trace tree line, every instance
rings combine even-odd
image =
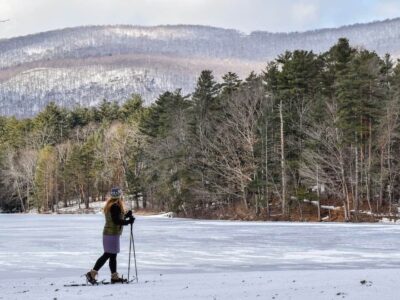
[[[88,207],[91,200],[104,199],[111,186],[118,185],[136,201],[143,200],[143,206],[158,210],[171,210],[186,216],[218,216],[222,211],[233,216],[239,212],[264,219],[285,219],[302,218],[307,205],[304,200],[316,204],[311,213],[319,219],[328,214],[327,203],[340,208],[340,220],[358,220],[363,213],[370,215],[396,212],[400,190],[400,161],[397,155],[400,144],[399,112],[400,90],[400,65],[388,55],[381,57],[372,51],[350,47],[348,39],[342,38],[326,52],[321,54],[300,50],[284,53],[268,64],[261,74],[252,73],[245,79],[239,78],[237,74],[229,72],[218,82],[209,69],[200,73],[194,93],[184,96],[180,90],[164,92],[151,106],[145,107],[140,96],[135,95],[121,105],[105,101],[100,106],[92,108],[79,107],[69,110],[50,104],[34,118],[20,120],[10,117],[0,117],[0,193],[2,209],[25,211],[34,208],[42,212],[55,210],[77,199]]]

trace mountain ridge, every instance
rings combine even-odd
[[[376,51],[380,56],[390,52],[394,57],[400,56],[400,18],[367,23],[347,25],[332,29],[326,28],[301,32],[275,33],[264,31],[253,31],[247,34],[237,30],[201,25],[170,25],[148,26],[126,25],[92,25],[66,28],[0,40],[0,114],[21,117],[28,117],[35,114],[51,101],[65,107],[79,105],[86,106],[95,105],[105,98],[111,101],[123,102],[133,93],[141,94],[147,104],[152,103],[161,92],[181,88],[185,94],[193,91],[197,77],[202,69],[213,69],[217,79],[229,71],[236,72],[242,77],[253,71],[259,72],[266,66],[267,62],[283,52],[298,49],[311,51],[318,53],[326,51],[341,37],[347,37],[353,46],[365,48]]]
[[[238,29],[226,27],[221,27],[208,25],[194,24],[169,24],[147,25],[139,25],[122,23],[120,24],[90,24],[78,26],[70,26],[61,28],[42,31],[33,33],[6,38],[0,38],[0,42],[3,41],[34,36],[37,35],[50,33],[61,32],[67,30],[85,28],[108,27],[119,27],[140,28],[144,29],[151,28],[165,28],[173,27],[171,28],[187,27],[202,28],[235,31],[241,34],[246,35],[250,35],[254,33],[282,34],[288,35],[292,34],[313,33],[334,30],[347,29],[360,26],[367,25],[371,25],[389,22],[396,22],[400,21],[400,17],[395,18],[389,18],[382,20],[375,20],[368,22],[359,22],[351,24],[334,27],[325,27],[319,28],[300,31],[286,31],[288,32],[281,31],[253,30],[247,33]]]

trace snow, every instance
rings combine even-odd
[[[175,216],[176,215],[172,212],[165,212],[167,213],[163,213],[152,215],[147,216],[147,218],[174,218]]]
[[[170,90],[182,89],[183,94],[192,93],[200,72],[205,69],[213,70],[216,80],[229,71],[244,78],[252,71],[258,72],[264,69],[268,61],[287,51],[301,49],[320,53],[328,50],[342,37],[348,37],[352,46],[373,50],[382,56],[386,53],[391,53],[393,58],[399,57],[400,41],[400,18],[392,20],[349,26],[333,29],[318,30],[299,33],[282,33],[256,32],[245,34],[238,31],[204,26],[160,26],[152,27],[130,26],[94,26],[70,28],[20,37],[0,40],[0,114],[19,118],[34,116],[51,101],[55,101],[58,105],[71,108],[77,105],[88,106],[96,105],[103,99],[122,102],[129,98],[133,93],[142,95],[147,105],[153,103],[160,93]],[[321,191],[324,192],[324,186],[320,185]]]
[[[60,207],[61,208],[57,209],[57,214],[65,214],[86,213],[86,212],[90,213],[94,213],[101,214],[104,206],[104,202],[102,201],[99,201],[95,202],[90,202],[89,205],[89,210],[85,210],[85,204],[76,204],[66,207],[62,207],[62,203],[60,203]]]
[[[88,287],[63,287],[65,283],[84,282],[82,275],[90,268],[101,253],[101,230],[104,220],[102,214],[90,215],[0,215],[0,299],[63,299],[97,299],[110,297],[121,299],[231,299],[395,299],[400,271],[400,252],[399,226],[378,224],[282,223],[213,221],[172,218],[137,217],[134,228],[135,242],[139,275],[139,282],[131,285]],[[119,273],[127,274],[129,235],[126,229],[122,237],[122,251],[118,258]],[[109,279],[108,265],[100,271],[100,279]]]
[[[136,38],[145,38],[157,40],[167,40],[165,41],[176,39],[194,39],[196,36],[194,32],[190,30],[182,28],[168,27],[155,27],[151,28],[147,27],[138,27],[134,28],[113,26],[115,27],[104,28],[105,34],[109,34],[112,36]]]
[[[380,221],[380,223],[385,224],[400,224],[400,220],[396,218],[395,220],[395,218],[391,219],[386,217],[383,217]]]
[[[321,208],[324,209],[330,210],[334,210],[338,211],[342,209],[342,207],[331,206],[325,205],[321,205]],[[309,203],[315,206],[318,206],[318,201],[313,201],[305,199],[302,201],[305,203]]]

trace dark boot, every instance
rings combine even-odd
[[[96,270],[92,270],[87,273],[86,272],[86,276],[87,282],[88,282],[93,285],[97,284],[97,282],[96,277],[98,272]]]
[[[116,271],[115,273],[112,273],[111,278],[111,284],[120,283],[127,283],[127,279],[124,279],[122,275],[122,277],[119,277],[119,275]]]

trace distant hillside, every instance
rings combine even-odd
[[[151,27],[129,26],[95,26],[70,28],[8,39],[0,40],[0,114],[21,117],[33,116],[50,101],[54,101],[63,106],[81,105],[85,106],[94,105],[105,99],[122,102],[133,93],[140,93],[148,103],[154,101],[161,92],[181,88],[185,94],[193,90],[196,78],[202,69],[212,69],[218,78],[230,70],[244,76],[253,70],[260,71],[268,61],[286,50],[303,49],[318,52],[326,51],[341,37],[347,37],[353,45],[375,50],[380,54],[390,53],[394,56],[400,56],[400,18],[384,21],[297,33],[282,33],[254,32],[247,34],[232,30],[201,26],[161,26]]]

